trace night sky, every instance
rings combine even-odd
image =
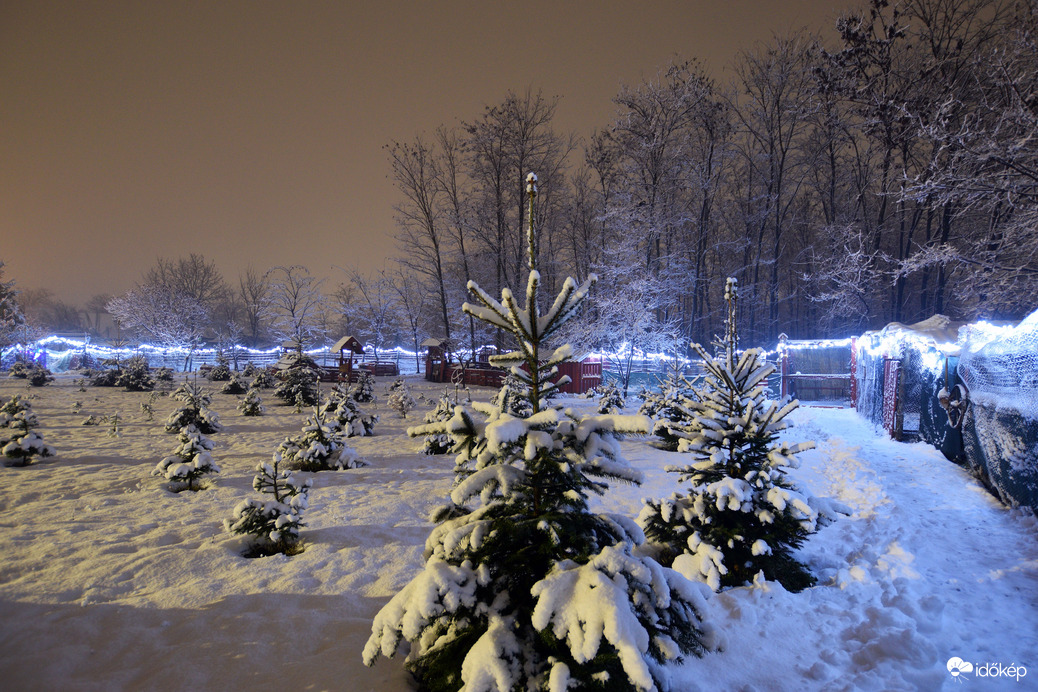
[[[125,292],[156,259],[199,252],[214,260],[230,283],[249,264],[262,271],[275,264],[305,264],[316,274],[340,280],[338,267],[381,268],[395,251],[394,193],[383,145],[479,117],[484,106],[499,103],[510,89],[561,97],[554,128],[584,136],[611,122],[618,87],[648,79],[673,59],[697,57],[722,80],[736,54],[773,35],[803,27],[829,33],[840,8],[829,0],[703,0],[680,2],[363,2],[50,2],[46,0],[0,0],[0,257],[19,288],[48,288],[64,301],[80,305],[97,293]]]

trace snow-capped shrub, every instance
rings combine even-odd
[[[37,366],[30,369],[27,376],[30,385],[36,387],[45,386],[54,380],[53,374],[46,368],[39,366]]]
[[[254,364],[254,363],[250,361],[246,363],[242,371],[243,376],[248,377],[255,377],[262,369]]]
[[[216,412],[208,408],[211,401],[211,395],[203,390],[197,385],[185,382],[169,396],[174,399],[183,402],[183,406],[173,411],[169,416],[165,424],[165,430],[170,433],[178,433],[182,428],[192,425],[204,434],[212,434],[222,430],[222,425]]]
[[[266,369],[262,369],[257,372],[250,386],[251,388],[260,389],[273,389],[277,387],[279,383],[278,379],[270,372]]]
[[[289,405],[316,406],[319,402],[319,371],[314,361],[306,355],[301,355],[291,367],[278,374],[279,383],[274,392],[274,396]]]
[[[409,388],[403,378],[399,378],[388,388],[387,406],[398,413],[401,418],[406,418],[408,413],[418,404],[412,395]]]
[[[147,359],[142,356],[135,356],[124,362],[116,379],[116,385],[124,387],[128,391],[152,391],[157,381],[152,377]]]
[[[245,397],[239,400],[237,407],[242,416],[261,416],[266,412],[259,395],[258,390],[250,388],[246,393]]]
[[[279,469],[280,457],[275,453],[273,463],[259,463],[252,487],[263,494],[272,496],[270,500],[249,499],[241,501],[234,509],[232,518],[225,521],[225,527],[230,533],[253,536],[253,544],[245,555],[250,557],[282,553],[290,555],[301,552],[299,529],[305,526],[302,519],[308,504],[308,493],[312,484],[311,480],[300,481],[288,472]]]
[[[174,372],[171,368],[165,367],[160,367],[155,369],[152,373],[153,378],[158,382],[166,384],[172,384],[174,380]]]
[[[454,410],[457,405],[456,399],[451,397],[447,388],[445,388],[434,409],[425,414],[425,423],[445,423],[454,417]],[[431,455],[445,454],[450,451],[453,445],[450,435],[445,432],[441,432],[427,435],[424,442],[423,453]]]
[[[54,448],[45,442],[42,436],[35,430],[38,426],[38,421],[30,403],[16,395],[0,406],[0,453],[4,456],[6,466],[27,466],[32,463],[33,457],[49,457],[55,454]]]
[[[643,402],[639,409],[639,414],[650,416],[654,421],[652,434],[658,439],[656,446],[662,449],[677,451],[679,440],[676,431],[686,431],[696,417],[693,411],[694,404],[698,397],[696,393],[696,380],[689,380],[677,369],[670,369],[664,379],[659,381],[659,392],[645,391],[641,396]]]
[[[626,404],[623,396],[616,382],[610,380],[601,386],[598,391],[598,413],[603,414],[616,414],[620,413]]]
[[[374,399],[374,378],[367,370],[359,370],[357,382],[351,387],[352,398],[359,403],[371,403]]]
[[[232,374],[226,357],[221,354],[218,357],[217,364],[208,368],[203,374],[210,382],[227,381],[231,379]]]
[[[658,548],[661,560],[690,578],[705,582],[713,589],[752,582],[759,572],[794,592],[814,583],[814,578],[792,553],[820,523],[832,517],[827,513],[819,514],[816,501],[795,487],[785,472],[796,465],[794,455],[814,446],[813,441],[792,445],[778,441],[778,434],[788,426],[784,419],[799,403],[767,401],[763,382],[775,367],[765,363],[761,349],[749,349],[738,355],[735,324],[736,282],[730,278],[725,290],[729,309],[725,339],[718,344],[720,353],[716,358],[696,343],[692,347],[704,361],[706,374],[696,400],[691,404],[694,417],[686,430],[671,430],[679,441],[678,450],[692,456],[691,462],[666,468],[690,486],[687,494],[676,493],[664,500],[647,500],[638,520],[651,544]]]
[[[179,436],[179,444],[172,454],[159,461],[152,473],[163,477],[169,482],[169,489],[177,493],[183,490],[198,490],[202,488],[200,481],[207,475],[220,472],[210,453],[214,444],[192,424],[181,429]]]
[[[26,379],[32,367],[23,361],[19,360],[11,364],[7,375],[11,378]]]
[[[367,414],[361,411],[353,397],[352,389],[347,390],[340,385],[336,385],[320,408],[326,413],[329,420],[335,420],[345,437],[366,436],[373,435],[374,428],[379,420],[378,414]]]
[[[247,383],[237,373],[233,373],[221,390],[222,393],[236,395],[245,393],[248,388]]]
[[[511,415],[519,417],[528,417],[532,411],[526,386],[520,378],[510,372],[505,377],[502,386],[491,400],[492,404],[499,407],[503,411]]]
[[[314,408],[314,414],[307,418],[300,435],[285,439],[279,446],[274,455],[276,461],[284,461],[287,467],[307,471],[336,470],[355,468],[368,465],[359,456],[356,451],[343,443],[344,435],[337,422],[318,408]]]
[[[512,335],[518,350],[490,359],[523,380],[531,412],[527,417],[512,416],[499,406],[473,405],[487,419],[477,424],[474,413],[459,405],[450,420],[408,429],[410,436],[449,433],[456,447],[456,481],[449,504],[426,543],[426,567],[377,614],[363,654],[365,664],[396,653],[403,639],[411,645],[406,664],[423,690],[544,690],[589,689],[666,690],[669,682],[664,665],[704,651],[709,643],[700,617],[708,591],[633,550],[644,536],[632,521],[591,512],[587,499],[606,490],[608,480],[638,483],[639,475],[622,460],[616,432],[648,432],[649,419],[641,416],[578,416],[546,402],[568,379],[553,383],[558,364],[571,358],[569,345],[548,352],[545,344],[578,310],[594,279],[579,286],[569,277],[547,315],[538,309],[539,286],[531,213],[528,282],[524,309],[506,287],[499,303],[470,280],[468,286],[481,305],[464,305],[465,312]],[[530,174],[531,209],[535,178]]]

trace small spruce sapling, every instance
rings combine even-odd
[[[652,434],[657,438],[655,446],[668,451],[677,451],[680,439],[676,433],[680,431],[688,431],[695,418],[694,403],[697,399],[695,391],[699,378],[689,379],[685,377],[680,367],[676,365],[668,369],[664,379],[659,380],[659,392],[646,392],[642,395],[643,403],[639,409],[639,413],[649,416],[654,422]]]
[[[136,356],[125,361],[120,370],[115,382],[116,386],[122,386],[127,391],[152,391],[156,385],[156,380],[152,377],[148,361],[144,356]]]
[[[341,385],[336,385],[320,408],[333,419],[335,420],[345,437],[370,436],[374,434],[374,428],[379,420],[378,414],[367,414],[362,412],[354,398],[352,389],[345,388]]]
[[[546,402],[569,378],[554,382],[558,364],[570,358],[570,346],[549,350],[550,338],[576,314],[595,277],[579,287],[569,278],[548,313],[542,314],[538,305],[540,287],[533,219],[534,175],[528,177],[530,204],[527,304],[522,309],[510,289],[503,289],[500,303],[469,281],[469,288],[482,305],[465,305],[463,310],[512,336],[519,350],[490,359],[523,380],[531,414],[516,418],[495,405],[473,405],[487,420],[478,424],[472,412],[460,405],[451,420],[410,428],[410,436],[446,433],[455,441],[457,481],[450,497],[453,511],[443,514],[426,543],[425,568],[378,613],[363,653],[365,664],[394,655],[403,639],[411,644],[406,664],[424,691],[482,690],[593,689],[637,690],[668,689],[666,664],[708,648],[700,618],[707,590],[633,551],[642,534],[631,520],[591,512],[588,497],[606,491],[606,480],[637,482],[640,476],[621,459],[614,432],[648,432],[649,419],[638,416],[578,416]]]
[[[274,392],[274,396],[288,405],[293,405],[299,407],[317,406],[320,400],[319,381],[319,370],[314,360],[305,354],[299,356],[290,368],[278,374],[279,383]]]
[[[387,400],[387,406],[398,413],[401,418],[406,418],[408,413],[418,405],[406,383],[403,379],[398,379],[390,388]]]
[[[227,358],[222,353],[217,356],[217,364],[208,369],[205,375],[210,382],[215,382],[219,381],[223,382],[231,380],[232,375]]]
[[[27,378],[30,385],[36,387],[46,386],[55,379],[52,373],[48,369],[41,366],[36,366],[31,368]]]
[[[169,489],[174,492],[185,490],[196,491],[202,489],[201,481],[206,475],[220,472],[210,453],[213,448],[213,442],[193,425],[188,425],[179,432],[179,444],[172,454],[159,462],[152,473],[163,477],[169,482]]]
[[[56,453],[52,446],[44,442],[43,437],[35,430],[38,426],[38,420],[28,401],[22,400],[19,395],[15,395],[0,408],[0,452],[4,457],[6,466],[27,466],[31,464],[34,457],[50,457]]]
[[[265,408],[263,405],[257,389],[251,388],[246,393],[244,398],[240,399],[237,405],[237,410],[244,416],[262,416],[265,412]]]
[[[174,399],[184,404],[170,414],[165,424],[165,430],[169,433],[179,433],[181,429],[189,425],[193,425],[204,434],[213,434],[219,432],[223,427],[216,412],[208,408],[211,403],[211,394],[201,389],[198,385],[185,382],[169,396]]]
[[[678,474],[680,482],[689,484],[688,494],[675,493],[664,500],[648,500],[637,520],[664,561],[690,578],[706,582],[713,590],[753,582],[760,574],[794,592],[813,584],[814,578],[792,553],[818,525],[834,516],[828,502],[814,498],[797,489],[785,474],[788,468],[796,467],[795,455],[814,446],[813,441],[790,445],[777,439],[780,432],[788,427],[784,418],[797,407],[798,401],[767,401],[764,383],[775,367],[766,363],[761,349],[749,349],[739,354],[736,324],[737,281],[729,277],[725,293],[728,309],[725,338],[717,343],[719,354],[714,357],[698,344],[691,345],[704,362],[706,371],[697,399],[689,405],[695,416],[686,429],[670,431],[679,439],[678,451],[692,455],[691,463],[666,467],[668,471]]]
[[[424,416],[425,424],[445,423],[453,418],[455,414],[455,408],[458,404],[456,397],[452,398],[447,387],[438,400],[435,407]],[[427,435],[424,442],[423,453],[429,455],[447,454],[453,448],[453,441],[446,431]]]
[[[308,495],[313,480],[300,481],[287,471],[279,469],[282,458],[275,453],[272,463],[262,463],[257,466],[257,474],[254,478],[253,487],[258,492],[272,496],[270,500],[250,499],[243,500],[234,508],[232,518],[225,521],[225,526],[232,534],[253,536],[253,542],[245,556],[255,557],[280,553],[291,555],[301,552],[299,529],[305,526],[302,520],[308,505]]]
[[[316,406],[313,414],[306,419],[301,434],[284,440],[279,446],[274,456],[279,462],[283,460],[287,467],[307,471],[337,470],[355,468],[368,465],[359,456],[355,450],[344,443],[344,436],[335,418],[330,416]]]
[[[374,401],[374,378],[367,370],[359,370],[357,382],[351,387],[353,399],[359,403],[369,403]]]
[[[232,373],[231,377],[229,378],[221,389],[221,393],[228,394],[237,395],[245,393],[248,389],[248,385],[244,379],[237,373]]]
[[[610,380],[601,387],[598,392],[598,413],[603,414],[617,414],[621,412],[626,404],[625,400],[620,389],[615,381]]]

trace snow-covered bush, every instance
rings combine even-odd
[[[487,420],[477,424],[473,412],[459,405],[450,421],[421,425],[407,431],[413,436],[446,433],[455,441],[457,478],[449,507],[426,542],[424,569],[378,613],[362,656],[369,666],[381,655],[393,657],[403,639],[411,644],[406,664],[423,690],[668,689],[667,664],[708,648],[700,616],[708,590],[632,551],[643,535],[632,521],[590,512],[588,498],[607,489],[606,479],[636,483],[640,475],[621,460],[614,432],[647,432],[649,420],[639,416],[577,416],[546,401],[567,379],[553,383],[558,364],[571,357],[568,345],[549,353],[540,350],[562,324],[575,315],[594,278],[579,287],[569,278],[548,313],[541,315],[532,210],[535,177],[530,176],[531,210],[526,308],[520,308],[510,289],[503,289],[500,303],[470,281],[468,287],[482,305],[464,305],[465,312],[511,334],[520,350],[490,359],[493,364],[507,367],[524,382],[531,414],[518,418],[493,405],[473,405]]]
[[[265,369],[261,369],[256,374],[250,386],[251,388],[260,389],[274,389],[279,385],[279,381],[272,373]]]
[[[492,403],[508,414],[519,417],[528,417],[532,411],[526,386],[520,378],[510,372],[506,376],[500,389],[491,400]]]
[[[615,414],[620,413],[626,404],[625,400],[620,390],[615,381],[610,380],[601,386],[598,390],[598,413],[603,414]]]
[[[353,399],[359,403],[371,403],[374,399],[374,378],[367,370],[359,370],[357,382],[353,384],[351,390]]]
[[[126,360],[119,369],[119,373],[116,378],[115,385],[124,387],[126,391],[152,391],[157,381],[152,377],[147,359],[142,356],[136,356]]]
[[[233,373],[222,388],[221,393],[236,395],[245,393],[248,389],[248,385],[238,373]]]
[[[204,434],[212,434],[222,430],[222,425],[216,412],[208,408],[211,403],[211,395],[207,392],[202,390],[198,385],[185,382],[170,395],[173,399],[183,402],[184,405],[172,412],[165,423],[165,430],[170,433],[179,433],[182,428],[192,425]]]
[[[11,378],[22,379],[26,379],[29,373],[32,369],[32,367],[23,361],[19,360],[11,364],[7,375]]]
[[[646,391],[642,396],[643,402],[639,409],[639,413],[648,416],[654,420],[652,433],[658,439],[656,447],[676,452],[679,442],[676,431],[687,431],[695,418],[693,407],[697,398],[696,389],[696,380],[687,379],[678,368],[671,368],[659,383],[659,392]]]
[[[102,369],[94,371],[88,371],[91,386],[100,387],[113,387],[118,386],[118,381],[122,374],[121,363],[116,359],[106,359],[101,361],[100,365]]]
[[[169,488],[174,492],[185,490],[198,490],[202,488],[201,480],[209,474],[219,472],[219,468],[214,461],[210,453],[214,444],[192,424],[181,429],[179,436],[179,444],[172,454],[162,459],[151,473],[164,477],[169,483]]]
[[[814,583],[814,579],[792,553],[831,513],[817,509],[826,506],[795,487],[785,472],[796,465],[795,454],[814,447],[813,441],[792,445],[778,441],[778,434],[788,426],[783,419],[797,407],[798,401],[768,402],[763,384],[775,367],[766,363],[761,349],[749,349],[738,355],[735,323],[736,281],[729,278],[725,295],[729,308],[725,335],[716,358],[696,343],[692,347],[704,361],[706,375],[692,407],[694,418],[687,430],[671,430],[679,439],[678,450],[691,455],[691,462],[666,468],[690,486],[687,494],[675,493],[664,500],[647,500],[638,520],[651,544],[659,550],[660,559],[691,579],[704,581],[713,589],[752,582],[759,572],[794,592]]]
[[[227,381],[231,379],[232,374],[226,357],[221,354],[217,358],[217,364],[208,368],[204,375],[210,382]]]
[[[44,386],[55,380],[54,377],[50,370],[41,366],[38,366],[31,369],[28,374],[27,378],[31,386],[38,387]]]
[[[295,363],[289,368],[278,374],[279,383],[274,392],[274,396],[289,405],[316,406],[319,402],[319,371],[314,360],[305,355],[298,357]]]
[[[54,448],[45,442],[42,436],[35,430],[38,426],[38,420],[29,402],[16,395],[0,406],[0,453],[4,456],[6,466],[28,466],[35,457],[49,457],[55,454]]]
[[[352,389],[346,389],[337,384],[320,408],[328,415],[330,420],[335,420],[345,437],[366,436],[374,435],[374,428],[379,420],[378,414],[366,414],[361,411],[353,397]]]
[[[246,555],[250,557],[282,553],[290,555],[300,552],[299,529],[306,525],[301,520],[308,504],[308,494],[312,484],[311,480],[300,481],[288,472],[279,469],[280,457],[276,453],[272,463],[262,463],[257,466],[257,473],[253,482],[253,488],[263,494],[273,496],[270,500],[251,499],[243,500],[234,509],[232,518],[225,521],[225,526],[230,533],[253,536],[254,541]]]
[[[308,471],[337,470],[361,467],[367,465],[359,456],[355,450],[344,443],[344,435],[335,418],[329,416],[319,408],[315,408],[313,414],[307,418],[300,435],[285,439],[279,446],[274,456],[277,461],[283,460],[288,467]]]
[[[424,419],[426,424],[435,423],[444,423],[454,418],[454,410],[457,405],[456,399],[450,396],[448,388],[445,388],[443,394],[438,400],[436,406],[426,414]],[[450,451],[453,446],[453,441],[446,431],[427,435],[424,442],[423,453],[431,455],[445,454]]]
[[[403,379],[398,379],[390,388],[387,399],[387,406],[398,413],[401,418],[406,418],[408,414],[417,404],[408,387]]]
[[[265,412],[265,408],[262,403],[257,389],[250,388],[246,393],[245,397],[239,400],[237,407],[242,416],[262,416]]]

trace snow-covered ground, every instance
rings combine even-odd
[[[31,394],[43,435],[59,454],[26,468],[0,468],[0,688],[11,690],[410,690],[401,660],[381,661],[369,670],[359,660],[375,612],[418,571],[430,525],[426,516],[448,495],[452,458],[422,456],[422,441],[408,438],[403,429],[421,420],[442,388],[409,377],[414,392],[425,397],[406,422],[384,406],[387,379],[375,386],[382,402],[376,436],[350,440],[371,467],[314,474],[302,555],[243,559],[241,539],[225,533],[221,524],[241,499],[257,495],[251,488],[255,464],[268,458],[284,436],[298,433],[304,416],[264,395],[268,416],[240,418],[234,395],[213,395],[226,430],[211,436],[220,473],[205,491],[173,494],[150,471],[177,443],[161,426],[175,402],[162,398],[155,403],[155,421],[146,422],[139,406],[149,395],[95,387],[81,393],[68,374],[49,387],[27,390],[23,380],[0,379],[0,396]],[[818,578],[818,586],[793,595],[773,583],[729,590],[713,598],[706,618],[724,631],[725,650],[686,662],[673,672],[679,690],[867,690],[1038,689],[1038,525],[1032,517],[1003,507],[962,470],[925,445],[892,443],[848,409],[800,409],[790,440],[816,439],[818,449],[801,454],[795,477],[815,494],[836,497],[854,512],[807,541],[801,553]],[[616,487],[599,501],[603,508],[636,516],[643,496],[664,497],[675,489],[675,477],[661,470],[675,457],[636,439],[623,442],[628,459],[646,474],[642,487]],[[84,417],[117,414],[123,423],[120,437],[109,437],[108,426],[81,426]],[[946,666],[953,656],[973,664],[974,671],[954,678]],[[472,396],[488,399],[492,390],[475,389]],[[566,403],[585,408],[590,402],[574,398]]]

